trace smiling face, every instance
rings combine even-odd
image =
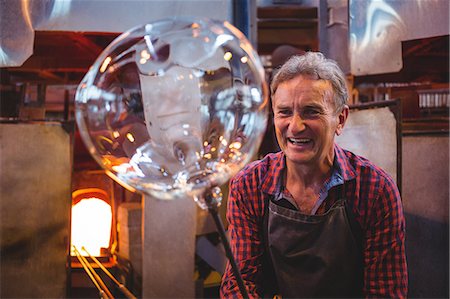
[[[293,79],[284,82],[279,85],[273,97],[274,124],[277,138],[280,147],[286,155],[286,159],[287,165],[297,166],[302,165],[315,166],[332,165],[334,156],[333,146],[335,134],[340,135],[348,115],[348,109],[347,105],[342,111],[336,111],[336,107],[333,99],[333,90],[331,85],[328,81],[315,79],[310,76],[299,75]]]

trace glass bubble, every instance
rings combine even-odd
[[[171,199],[189,196],[200,199],[206,190],[223,184],[255,156],[266,127],[267,118],[268,92],[263,69],[258,56],[242,33],[229,23],[205,19],[173,18],[158,21],[134,28],[122,34],[107,47],[94,63],[78,87],[76,95],[76,119],[83,140],[98,163],[122,184],[163,199]]]

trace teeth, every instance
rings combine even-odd
[[[298,143],[296,144],[301,143],[307,143],[311,141],[311,139],[303,138],[288,138],[289,141],[295,144]]]

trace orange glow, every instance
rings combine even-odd
[[[135,140],[134,136],[130,133],[127,133],[126,136],[128,140],[129,140],[132,144]]]
[[[112,155],[103,155],[101,161],[102,159],[102,162],[107,168],[115,166],[119,166],[124,163],[129,163],[130,161],[130,159],[126,157],[120,157],[118,158]]]
[[[236,141],[236,142],[231,143],[229,147],[229,148],[233,149],[233,148],[235,149],[239,149],[243,146],[242,145],[240,142]]]
[[[101,67],[100,70],[101,73],[105,72],[105,71],[112,59],[112,58],[108,56],[103,62]]]
[[[88,255],[80,249],[84,246],[89,253],[94,256],[100,256],[101,248],[109,248],[110,243],[112,220],[112,213],[111,206],[104,201],[94,197],[83,199],[72,207],[72,224],[71,241],[73,246],[76,246],[83,255]],[[73,251],[71,255],[75,255]]]

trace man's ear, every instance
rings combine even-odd
[[[349,112],[349,108],[346,104],[340,113],[339,112],[338,119],[338,124],[335,132],[337,136],[341,135],[347,119],[348,117]]]

